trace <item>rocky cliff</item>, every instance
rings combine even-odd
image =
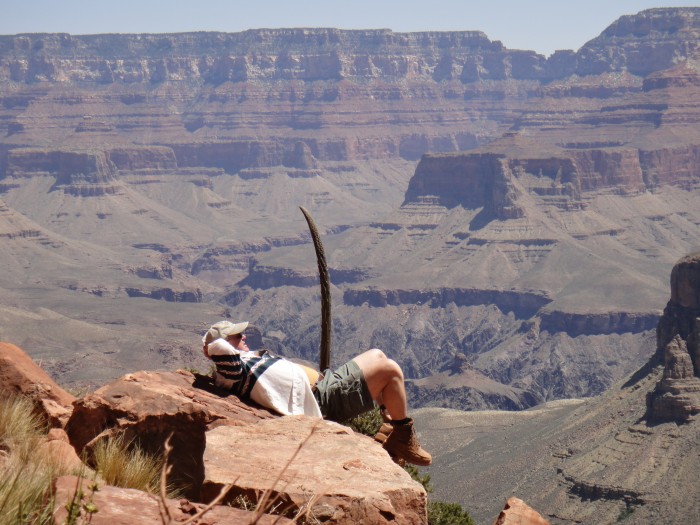
[[[356,280],[336,283],[343,289],[343,313],[347,322],[361,325],[360,317],[375,308],[395,307],[404,314],[386,314],[409,334],[371,337],[370,344],[405,347],[409,352],[402,358],[411,378],[420,379],[425,373],[417,363],[431,362],[432,372],[449,363],[455,353],[464,352],[474,367],[494,379],[530,392],[539,400],[601,392],[633,356],[621,350],[624,340],[637,337],[636,349],[657,323],[666,273],[679,255],[678,246],[690,251],[699,245],[696,159],[698,140],[694,124],[699,111],[689,88],[665,87],[612,102],[592,115],[567,115],[547,102],[523,115],[520,128],[469,152],[424,155],[411,178],[399,210],[378,221],[328,237],[331,264]],[[277,284],[303,284],[290,278],[300,274],[301,249],[262,255],[251,268],[252,277],[263,267],[268,280],[243,280],[261,295],[275,283],[269,277],[277,275]],[[590,364],[573,365],[583,354],[605,364],[591,374]],[[496,307],[504,317],[479,327],[487,309]],[[439,320],[433,309],[451,307],[452,323]],[[439,355],[425,356],[421,343],[440,347]],[[534,371],[543,360],[554,368]],[[423,336],[411,332],[411,326],[423,326]],[[615,336],[602,345],[595,336]],[[544,126],[544,107],[551,109],[549,120]],[[363,344],[358,337],[352,337],[350,347]],[[542,120],[538,126],[532,125],[532,115]],[[599,140],[606,132],[616,140]],[[611,347],[622,351],[612,359]],[[686,73],[675,68],[668,75]],[[675,118],[683,110],[685,120]],[[309,274],[305,285],[314,284]],[[416,400],[429,397],[416,393]],[[520,356],[509,353],[515,347]]]
[[[232,485],[206,519],[218,516],[231,523],[252,522],[254,512],[230,509],[242,494],[261,512],[275,512],[284,524],[286,516],[313,516],[327,523],[427,523],[426,494],[422,486],[410,478],[373,439],[354,433],[350,428],[306,416],[280,417],[217,390],[210,377],[183,372],[134,372],[79,399],[72,398],[18,347],[1,342],[0,376],[4,379],[0,388],[5,398],[30,397],[37,411],[52,430],[39,448],[46,446],[67,462],[54,475],[55,509],[61,514],[74,496],[80,481],[58,477],[69,471],[83,477],[85,495],[88,485],[98,484],[98,497],[90,500],[100,514],[98,523],[127,523],[137,518],[140,523],[163,523],[164,517],[158,510],[158,495],[110,486],[88,471],[94,464],[94,447],[102,440],[120,436],[130,442],[138,441],[141,451],[164,459],[169,466],[166,482],[189,500],[174,501],[162,494],[160,504],[175,507],[170,511],[178,516],[197,513],[220,494],[222,487]],[[7,429],[3,429],[3,461],[12,458],[14,444]],[[270,503],[261,500],[265,491],[270,491]],[[264,523],[272,523],[272,518],[263,515]],[[4,493],[6,503],[10,489]]]

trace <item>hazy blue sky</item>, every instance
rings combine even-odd
[[[30,32],[64,32],[74,34],[119,33],[152,33],[198,31],[235,32],[255,28],[300,27],[335,27],[347,29],[388,28],[395,31],[454,30],[482,30],[492,40],[501,40],[508,48],[531,49],[547,55],[558,49],[577,49],[596,36],[619,16],[634,13],[652,7],[700,6],[700,1],[665,0],[412,0],[184,0],[3,0],[0,22],[0,34],[13,34]]]

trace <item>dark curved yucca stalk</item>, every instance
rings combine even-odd
[[[316,226],[308,211],[303,207],[299,207],[304,215],[310,230],[317,258],[319,273],[321,293],[321,335],[319,365],[321,371],[325,370],[330,367],[331,339],[331,309],[330,286],[330,279],[323,246]]]

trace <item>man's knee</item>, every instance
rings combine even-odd
[[[387,359],[388,363],[388,367],[390,367],[394,375],[400,379],[402,382],[404,378],[403,373],[403,372],[400,366],[397,362],[392,359]]]
[[[394,378],[403,380],[403,372],[397,362],[387,357],[385,353],[379,349],[375,348],[367,351],[357,356],[354,360],[358,365],[370,382],[375,377],[382,377],[384,381]]]
[[[375,348],[368,350],[366,353],[370,358],[379,361],[384,361],[388,360],[388,358],[384,352],[380,349],[376,348]]]
[[[378,368],[382,370],[386,374],[403,380],[403,373],[399,364],[395,361],[387,356],[382,350],[376,348],[368,351],[373,354],[371,355],[378,365]]]
[[[384,367],[388,359],[382,350],[374,348],[366,351],[356,356],[353,360],[364,370],[368,368],[373,369],[380,369]]]

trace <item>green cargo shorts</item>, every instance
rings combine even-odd
[[[326,419],[342,423],[374,408],[374,404],[362,371],[354,361],[349,361],[334,371],[328,369],[323,372],[323,377],[313,386],[313,392],[320,407],[322,415]]]

